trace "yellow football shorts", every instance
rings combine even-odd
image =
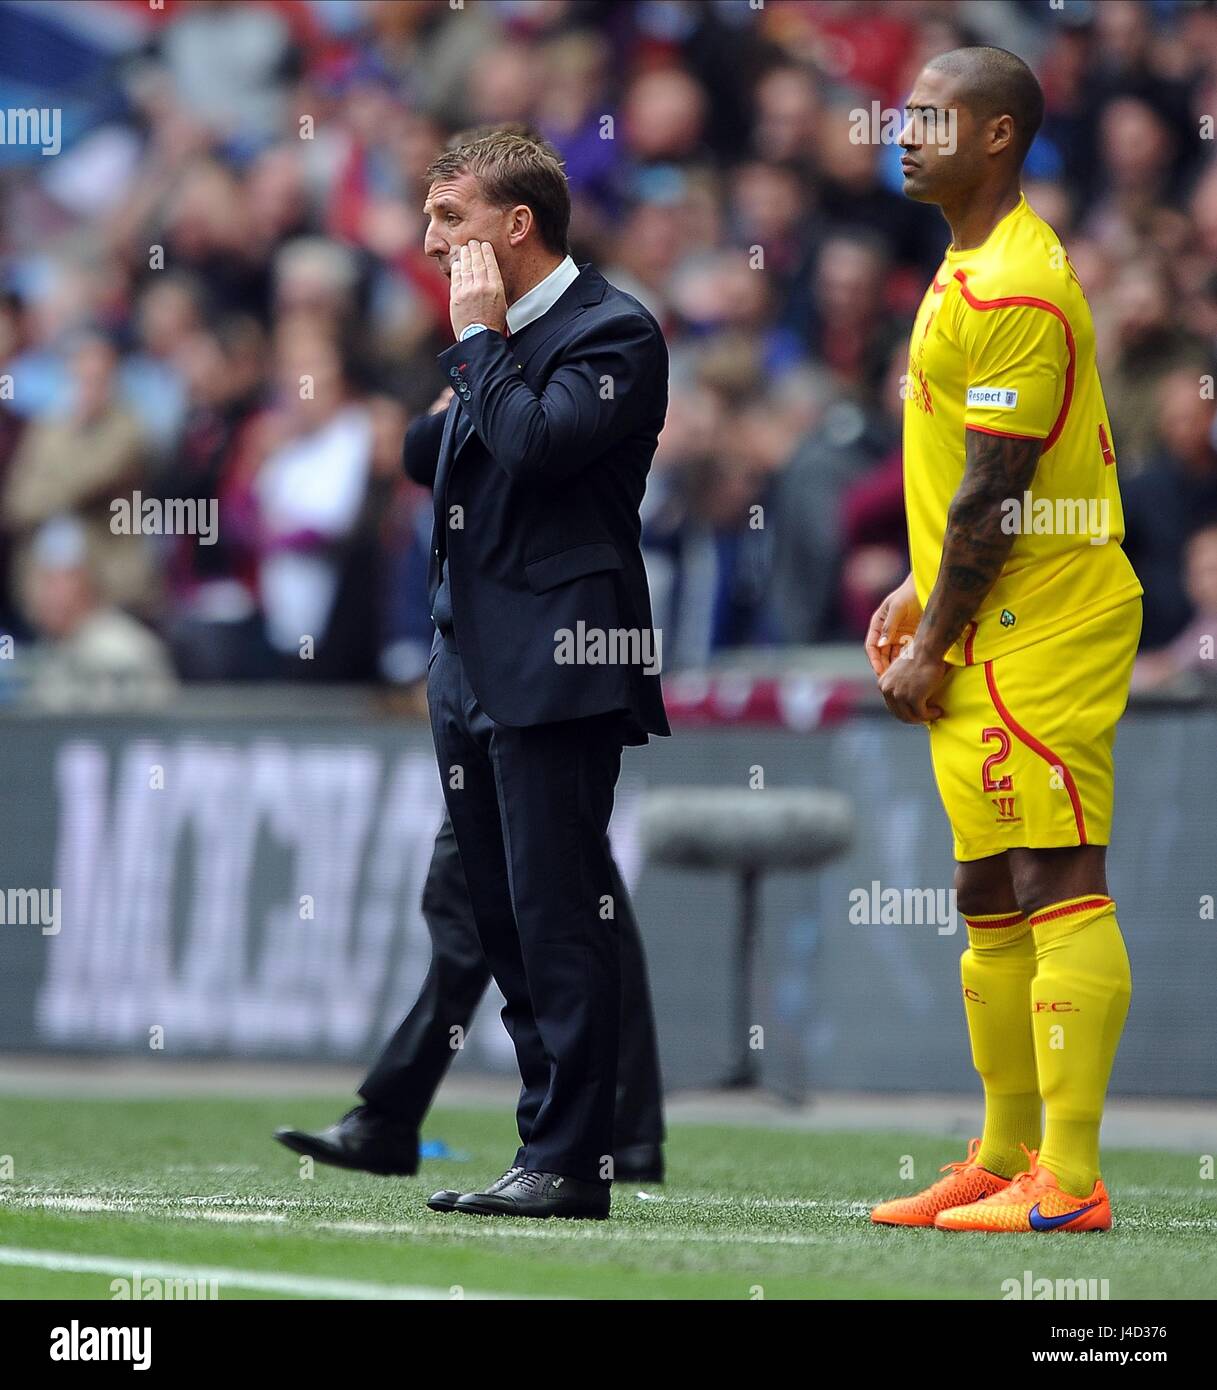
[[[929,726],[931,753],[937,785],[953,831],[956,860],[976,860],[1014,848],[1048,848],[1109,843],[1114,791],[1113,748],[1116,724],[1125,710],[1142,618],[1142,603],[1139,597],[1061,633],[985,662],[951,668],[935,700],[944,715]]]

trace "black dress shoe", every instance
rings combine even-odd
[[[426,1204],[430,1209],[440,1212],[450,1212],[455,1210],[457,1202],[463,1194],[459,1190],[443,1189],[436,1192],[428,1199]],[[516,1176],[524,1171],[522,1168],[513,1166],[484,1190],[489,1194],[496,1193]]]
[[[658,1145],[637,1145],[615,1150],[614,1155],[614,1181],[636,1184],[643,1183],[662,1184],[665,1180],[665,1164],[662,1147]]]
[[[586,1181],[551,1173],[521,1170],[509,1181],[493,1190],[463,1194],[452,1209],[457,1213],[545,1218],[549,1217],[603,1219],[608,1218],[610,1207],[610,1185],[603,1183]]]
[[[411,1176],[417,1173],[419,1158],[418,1134],[412,1126],[363,1105],[352,1109],[336,1124],[318,1133],[282,1128],[276,1131],[275,1138],[291,1150],[330,1165],[387,1176]]]

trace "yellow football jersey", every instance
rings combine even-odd
[[[1042,439],[1044,446],[1030,490],[1003,507],[1003,524],[1016,538],[998,579],[971,626],[946,656],[954,664],[974,664],[1043,639],[1141,594],[1142,588],[1121,546],[1124,528],[1111,431],[1097,370],[1092,319],[1083,291],[1054,231],[1021,198],[979,248],[948,251],[920,306],[912,331],[904,413],[904,484],[912,569],[919,599],[924,606],[938,576],[949,506],[964,476],[966,430]]]

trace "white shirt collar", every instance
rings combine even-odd
[[[568,254],[554,270],[507,309],[506,318],[509,332],[515,334],[550,310],[562,295],[578,277],[579,271],[572,258]]]

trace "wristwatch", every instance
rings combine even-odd
[[[472,323],[464,328],[459,335],[459,341],[463,341],[479,332],[488,331],[488,326],[480,323]]]

